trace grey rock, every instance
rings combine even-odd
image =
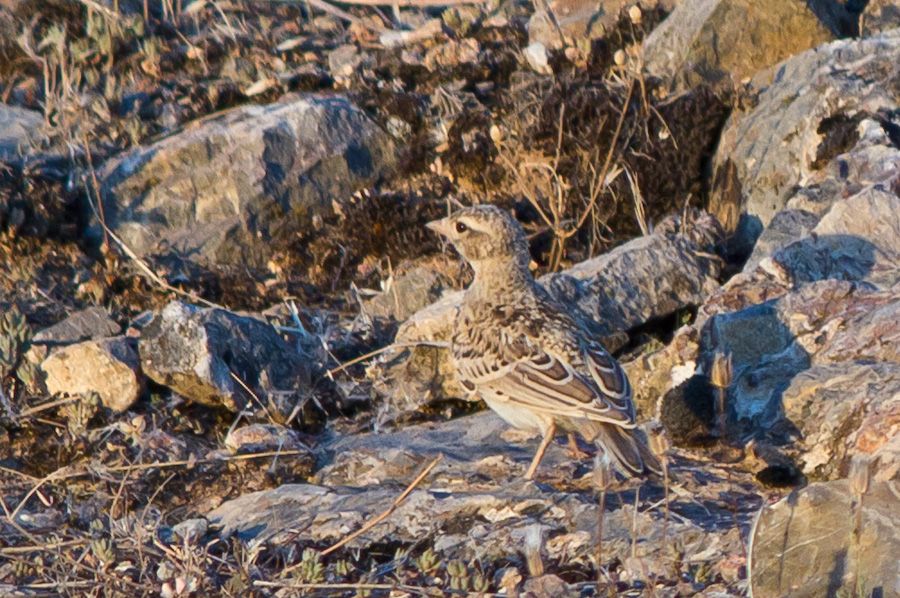
[[[150,379],[173,390],[191,401],[210,406],[221,406],[235,413],[249,407],[256,413],[273,408],[279,414],[286,415],[311,396],[310,383],[313,371],[309,360],[303,359],[267,322],[219,309],[200,308],[173,300],[142,331],[139,346],[142,367]],[[311,406],[302,413],[312,410]]]
[[[588,478],[578,479],[579,464],[570,461],[563,446],[554,443],[548,451],[546,465],[539,470],[539,483],[526,482],[520,478],[539,439],[533,438],[525,444],[511,437],[507,425],[490,412],[432,425],[411,426],[394,433],[342,437],[324,445],[320,459],[325,465],[316,478],[317,484],[289,484],[273,490],[244,495],[221,505],[207,515],[211,523],[221,529],[221,536],[235,535],[249,543],[294,541],[330,544],[342,539],[388,507],[432,457],[442,452],[444,459],[389,517],[348,544],[350,551],[381,542],[408,544],[427,538],[435,551],[449,559],[493,561],[500,558],[514,565],[523,563],[522,546],[537,526],[543,538],[536,547],[547,561],[565,556],[567,562],[588,563],[596,556],[597,501]],[[713,563],[731,550],[739,550],[741,536],[733,532],[726,505],[715,497],[725,488],[724,474],[706,477],[709,512],[695,508],[693,499],[673,499],[669,536],[683,543],[686,553],[701,562]],[[604,526],[604,559],[626,558],[631,549],[634,491],[629,489],[608,495]],[[661,536],[661,509],[640,509],[635,519],[638,555],[655,562],[654,567],[669,563]],[[661,488],[643,485],[640,500],[656,502],[661,496]],[[759,499],[747,494],[737,517],[749,516]],[[690,475],[683,480],[690,493],[698,489]]]
[[[171,529],[176,539],[187,545],[197,545],[206,536],[209,526],[209,522],[204,518],[192,518],[179,523]]]
[[[51,345],[61,345],[70,344],[86,340],[116,336],[121,333],[121,328],[115,321],[111,319],[106,309],[98,306],[93,306],[72,314],[60,322],[38,332],[34,335],[33,342],[38,344]]]
[[[820,216],[804,210],[796,209],[785,209],[778,213],[762,233],[756,243],[753,250],[744,267],[744,271],[753,271],[762,259],[791,243],[807,236],[820,220]]]
[[[97,393],[105,406],[119,412],[125,411],[139,399],[146,384],[141,373],[138,356],[131,339],[117,337],[86,341],[59,348],[43,361],[41,368],[46,376],[45,382],[47,390],[52,394],[62,393],[75,394]]]
[[[581,263],[563,272],[544,276],[539,280],[555,298],[565,305],[613,352],[627,343],[626,331],[649,320],[668,315],[688,305],[698,305],[718,286],[719,262],[714,258],[703,254],[695,244],[683,237],[661,232],[630,241],[608,253]],[[431,346],[411,348],[402,355],[385,359],[368,371],[379,393],[385,396],[398,413],[413,411],[433,401],[451,397],[461,398],[467,396],[456,380],[447,349]],[[398,330],[395,341],[403,344],[445,342],[449,339],[456,310],[463,292],[454,292],[410,317]]]
[[[394,278],[388,288],[383,292],[364,302],[364,308],[367,314],[373,317],[392,319],[401,322],[406,320],[416,312],[433,303],[439,299],[448,282],[443,276],[429,268],[418,266]]]
[[[842,145],[849,138],[852,142],[859,117],[880,113],[889,114],[900,106],[895,90],[900,79],[900,29],[860,40],[837,41],[797,55],[755,77],[751,85],[761,90],[757,104],[747,113],[734,113],[726,124],[714,160],[717,181],[737,180],[740,221],[728,223],[735,227],[734,252],[748,256],[762,231],[795,193],[798,186],[817,176],[827,180],[835,173],[860,187],[877,180],[855,180],[858,175],[839,154],[853,149],[853,142],[848,149]],[[713,211],[724,223],[733,209],[729,188],[717,185],[712,194]],[[878,152],[890,154],[890,145],[871,141],[866,137],[879,134],[870,124],[858,137],[860,142],[883,146]],[[733,177],[723,177],[717,174],[733,170]],[[875,161],[887,168],[891,161]],[[874,173],[883,169],[865,167]]]
[[[813,173],[806,182],[786,203],[786,209],[777,214],[763,232],[744,270],[751,271],[766,257],[811,233],[836,237],[828,244],[835,246],[842,236],[853,236],[846,242],[859,244],[859,238],[876,248],[885,241],[880,236],[887,235],[888,244],[897,238],[896,218],[888,213],[884,224],[879,221],[893,208],[891,200],[900,188],[900,150],[893,145],[888,129],[892,126],[890,122],[864,119],[857,126],[853,121],[845,125],[844,134],[849,135],[854,147],[830,160],[825,167]],[[821,228],[816,227],[820,219],[833,211]],[[889,248],[888,257],[896,256],[896,248]],[[875,252],[868,261],[874,260],[879,255]]]
[[[139,148],[110,163],[103,171],[101,184],[107,224],[139,255],[171,251],[205,266],[221,264],[264,267],[276,244],[310,227],[315,215],[330,215],[334,201],[338,203],[387,172],[394,162],[393,142],[360,110],[342,96],[290,96],[275,104],[241,106],[195,122],[180,132],[148,146]],[[99,239],[100,229],[94,225],[91,233]]]
[[[835,39],[835,29],[841,28],[826,6],[837,4],[829,0],[819,0],[809,3],[798,0],[700,0],[681,3],[644,41],[643,47],[646,69],[673,82],[673,88],[687,89],[701,82],[714,83],[736,81],[752,76],[758,71],[798,53]]]
[[[875,480],[897,479],[900,466],[900,442],[892,423],[900,412],[900,363],[878,363],[842,362],[833,364],[816,365],[793,378],[782,396],[784,416],[799,432],[800,437],[797,443],[802,453],[803,472],[812,479],[827,480],[838,478],[849,469],[850,458],[857,454],[867,454],[875,463]]]
[[[549,64],[549,58],[546,46],[540,42],[532,42],[523,50],[523,54],[529,66],[537,73],[547,75],[552,74],[552,69]]]
[[[15,106],[0,103],[0,161],[10,161],[25,154],[39,143],[42,138],[40,131],[44,123],[44,117],[38,112]]]
[[[857,504],[846,480],[812,484],[761,510],[751,533],[749,568],[752,595],[756,598],[780,598],[784,596],[897,595],[900,591],[900,563],[895,556],[900,550],[900,530],[895,512],[900,488],[896,482],[875,483],[863,498],[862,506]],[[861,509],[861,523],[858,527],[858,538],[854,539],[857,509]]]

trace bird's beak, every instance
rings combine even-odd
[[[425,226],[429,229],[445,237],[449,238],[450,236],[451,228],[447,218],[436,220],[427,223]]]

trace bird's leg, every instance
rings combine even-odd
[[[544,432],[543,438],[525,475],[525,479],[531,480],[547,448],[554,438],[556,429],[555,423],[551,422],[548,428]]]
[[[590,457],[590,454],[582,450],[579,446],[574,432],[568,432],[568,446],[569,454],[573,459],[578,460],[582,460]]]

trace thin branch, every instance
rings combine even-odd
[[[439,341],[415,341],[413,342],[406,342],[394,343],[367,353],[343,363],[336,367],[327,371],[325,374],[328,378],[332,378],[334,374],[338,373],[354,365],[367,360],[372,357],[376,356],[383,353],[397,349],[414,347],[419,346],[428,346],[438,348],[449,348],[449,342]]]
[[[341,540],[320,553],[324,556],[333,552],[371,529],[395,512],[408,497],[411,493],[427,476],[432,470],[443,458],[443,454],[438,454],[430,463],[426,465],[416,477],[398,497],[393,502],[390,507],[370,520],[354,532],[346,536]],[[301,566],[304,563],[298,563],[289,567],[282,571],[282,575],[287,574]]]

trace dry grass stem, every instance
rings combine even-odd
[[[393,502],[390,507],[367,522],[357,530],[342,539],[328,548],[322,551],[321,555],[324,556],[335,551],[366,532],[388,517],[402,505],[411,493],[427,476],[438,463],[443,459],[443,455],[439,454],[430,462],[426,465],[416,477],[398,497]],[[301,562],[287,568],[282,571],[282,575],[290,573],[304,564]]]

